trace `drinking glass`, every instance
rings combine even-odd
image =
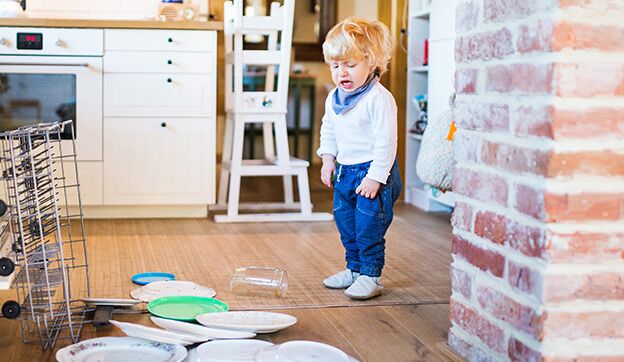
[[[286,271],[278,268],[268,267],[262,267],[249,266],[236,268],[233,276],[230,282],[230,289],[234,294],[243,295],[251,295],[255,294],[262,295],[269,295],[279,297],[284,297],[288,287],[288,279]]]

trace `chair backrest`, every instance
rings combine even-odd
[[[294,12],[294,0],[284,0],[283,6],[276,2],[271,3],[269,15],[265,16],[256,16],[244,15],[244,0],[235,0],[224,2],[224,26],[226,57],[226,110],[230,112],[253,113],[286,113],[288,94]],[[265,91],[251,90],[244,90],[243,83],[243,76],[254,76],[249,70],[250,66],[263,70],[255,74],[264,77]],[[266,49],[260,50],[247,50],[243,48],[243,40],[246,35],[258,35],[266,39]]]

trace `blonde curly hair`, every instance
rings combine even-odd
[[[356,17],[350,17],[337,24],[329,31],[323,44],[323,51],[325,62],[340,61],[351,59],[367,61],[368,65],[374,68],[380,75],[386,72],[394,49],[394,42],[386,25],[379,21],[371,21]]]

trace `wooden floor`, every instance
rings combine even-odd
[[[445,344],[447,331],[449,327],[447,302],[450,291],[449,269],[450,259],[450,227],[447,215],[426,214],[404,205],[397,205],[395,221],[388,234],[387,265],[384,280],[387,290],[384,296],[370,302],[359,304],[348,299],[339,291],[330,291],[319,286],[323,275],[342,267],[342,251],[335,228],[331,223],[307,224],[261,224],[227,225],[215,224],[209,219],[167,220],[88,220],[87,227],[92,294],[96,296],[125,297],[133,287],[128,278],[135,272],[160,269],[175,272],[179,279],[192,280],[216,289],[219,297],[236,309],[270,308],[296,316],[299,322],[288,329],[258,337],[277,343],[298,339],[313,340],[331,344],[363,361],[453,361],[458,359]],[[280,300],[256,300],[234,296],[226,289],[233,265],[269,264],[286,268],[291,276],[288,298]],[[0,350],[3,361],[54,361],[53,352],[42,352],[38,346],[23,344],[19,339],[19,330],[17,321],[0,318]],[[243,199],[250,201],[267,201],[280,192],[270,180],[261,179],[243,184]],[[316,175],[311,172],[312,195],[316,210],[331,210],[331,191],[316,182]],[[112,326],[97,330],[88,324],[83,331],[82,339],[122,334]],[[114,319],[151,325],[147,314],[115,314]],[[9,291],[0,293],[0,302],[12,297]],[[254,195],[265,195],[265,200],[259,199]]]

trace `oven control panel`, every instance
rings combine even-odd
[[[29,33],[17,32],[17,49],[43,50],[43,33]]]
[[[102,56],[104,46],[103,29],[50,28],[34,27],[0,27],[0,56],[9,55],[65,56]]]

